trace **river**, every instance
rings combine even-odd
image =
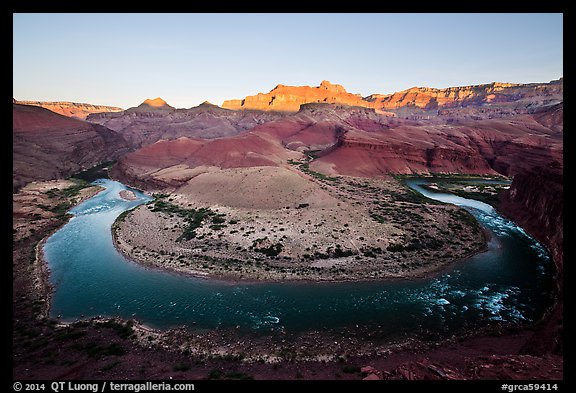
[[[51,272],[50,281],[54,288],[51,306],[51,316],[70,321],[101,315],[135,318],[149,326],[162,329],[178,326],[193,326],[197,329],[234,328],[267,335],[272,326],[288,332],[299,332],[321,328],[336,329],[358,325],[367,328],[378,325],[386,338],[394,339],[400,334],[417,334],[425,331],[448,335],[472,327],[481,327],[493,321],[517,323],[536,321],[550,304],[553,269],[550,257],[542,246],[512,222],[500,216],[492,207],[481,202],[441,193],[432,193],[420,187],[426,181],[422,179],[407,181],[412,188],[432,198],[464,207],[492,234],[487,250],[457,264],[445,273],[431,279],[329,283],[233,283],[185,276],[143,267],[122,256],[113,246],[110,228],[115,219],[123,212],[151,200],[144,194],[107,178],[95,181],[106,189],[72,209],[70,221],[45,241],[44,252]],[[129,189],[135,193],[137,200],[130,201],[120,198],[119,191]]]

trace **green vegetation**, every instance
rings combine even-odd
[[[404,184],[406,180],[414,178],[426,178],[437,184],[438,190],[425,185],[423,187],[432,192],[448,192],[466,198],[475,199],[491,205],[497,207],[500,199],[500,195],[510,183],[510,179],[501,175],[485,175],[463,174],[450,174],[434,173],[430,175],[394,175],[392,176]],[[482,180],[487,180],[498,181],[502,183],[482,183]],[[463,187],[470,187],[471,186],[475,189],[467,192]],[[478,183],[474,182],[470,182],[470,180],[478,181]]]
[[[76,183],[71,186],[64,189],[53,188],[43,193],[56,202],[60,202],[53,206],[41,204],[37,204],[36,206],[46,211],[53,212],[58,220],[66,220],[71,216],[66,212],[71,209],[76,202],[76,200],[70,198],[76,197],[80,192],[83,189],[91,186],[91,184],[81,179],[69,179]],[[34,217],[41,218],[41,217],[37,212]]]
[[[384,218],[380,215],[370,212],[370,217],[375,221],[379,223],[384,223],[386,222]]]
[[[114,368],[120,364],[122,362],[118,361],[114,361],[101,368],[101,371],[108,371]]]
[[[61,189],[53,188],[45,192],[46,195],[51,198],[55,198],[59,197],[64,198],[69,198],[77,196],[82,189],[86,188],[92,185],[86,181],[82,179],[76,179],[72,178],[68,180],[72,180],[75,184],[65,189]]]
[[[497,208],[500,201],[500,195],[507,189],[503,187],[506,187],[510,185],[506,183],[502,184],[498,183],[484,184],[469,183],[455,179],[441,180],[435,181],[438,189],[432,188],[427,185],[422,186],[431,192],[447,192],[465,198],[478,200]],[[472,187],[472,190],[466,190],[465,187]]]
[[[255,379],[251,376],[245,373],[233,371],[225,373],[219,369],[214,368],[210,371],[208,375],[208,379],[221,379],[223,376],[225,379],[238,380],[251,380]]]
[[[387,251],[393,252],[397,252],[408,251],[406,252],[425,250],[437,250],[444,246],[444,242],[441,240],[433,238],[419,239],[421,238],[413,238],[406,244],[392,244],[387,247]]]
[[[157,199],[167,198],[170,195],[168,194],[158,193],[154,193],[152,196]],[[149,202],[152,203],[154,202]]]
[[[102,163],[86,170],[77,173],[72,176],[73,178],[80,179],[87,182],[91,182],[100,178],[109,178],[108,171],[116,161],[108,161],[103,163]]]
[[[109,320],[102,323],[97,324],[96,326],[105,328],[109,328],[115,331],[119,337],[125,339],[131,336],[134,332],[133,325],[133,321],[127,321],[126,323],[118,322],[114,320]]]
[[[488,175],[476,174],[454,173],[436,173],[434,172],[429,174],[391,174],[396,179],[402,181],[407,179],[420,178],[428,178],[433,180],[438,179],[463,180],[467,179],[480,180],[502,180],[507,181],[511,179],[503,175],[495,174]]]
[[[201,228],[206,221],[211,222],[210,229],[217,230],[221,230],[227,226],[223,224],[226,223],[225,214],[219,214],[207,208],[192,209],[194,208],[187,209],[162,200],[157,200],[149,208],[153,212],[162,212],[170,214],[174,214],[185,219],[187,224],[181,236],[176,241],[195,239],[197,237],[196,229]],[[166,197],[166,195],[162,195],[162,199]]]
[[[270,257],[274,257],[278,255],[282,252],[283,248],[283,247],[282,243],[280,243],[272,244],[266,247],[257,247],[268,240],[266,239],[268,238],[261,238],[263,239],[258,239],[253,241],[253,243],[251,247],[254,251],[262,253]]]
[[[320,259],[339,258],[351,256],[355,254],[354,250],[346,249],[342,249],[340,244],[337,244],[335,247],[331,246],[327,247],[324,253],[317,251],[315,251],[313,255],[308,254],[304,254],[303,257],[305,259]]]
[[[59,218],[67,214],[65,213],[73,206],[68,202],[62,202],[55,206],[49,206],[41,204],[38,204],[37,207],[41,208],[44,210],[49,211],[56,214]]]
[[[56,340],[61,341],[69,340],[73,340],[77,339],[86,335],[86,332],[82,330],[77,330],[71,327],[67,327],[67,328],[63,330],[56,333],[55,338]]]
[[[460,209],[450,212],[450,215],[454,220],[462,222],[470,226],[475,230],[479,231],[480,227],[478,221],[467,211],[463,209]]]
[[[127,352],[123,347],[116,343],[112,343],[108,345],[103,345],[92,342],[85,344],[75,344],[73,347],[85,353],[90,357],[94,358],[98,358],[106,356],[122,356]]]
[[[353,366],[347,365],[342,367],[342,372],[351,374],[355,373],[359,373],[361,372],[361,368],[358,366]]]
[[[130,209],[123,212],[116,218],[116,222],[123,222],[128,215],[135,208],[131,209]]]
[[[378,254],[382,254],[382,249],[379,247],[366,247],[361,249],[362,254],[366,257],[375,258]]]
[[[223,375],[224,374],[221,370],[217,369],[212,369],[208,375],[208,379],[220,379]]]
[[[339,181],[339,177],[330,177],[318,172],[316,172],[310,169],[308,163],[303,163],[299,165],[299,169],[303,172],[308,174],[319,180],[334,182]]]
[[[441,202],[428,198],[420,193],[406,186],[405,192],[403,193],[391,192],[391,196],[393,197],[395,201],[404,202],[414,203],[419,204],[443,204]]]
[[[177,363],[173,368],[174,371],[187,371],[191,368],[190,364],[186,363]]]
[[[238,380],[251,380],[255,379],[251,376],[245,373],[239,372],[229,372],[225,374],[225,378],[227,379]]]
[[[311,160],[317,158],[318,158],[318,154],[323,150],[308,150],[303,153],[306,154],[309,160]]]
[[[225,215],[223,214],[218,214],[212,217],[212,223],[215,224],[222,224],[226,222],[225,218],[224,220]]]
[[[287,161],[290,164],[298,167],[302,172],[310,175],[315,178],[319,180],[331,182],[338,182],[340,179],[337,177],[330,177],[318,172],[313,171],[309,167],[309,161],[307,162],[296,161],[291,159]],[[311,158],[311,156],[308,157]]]

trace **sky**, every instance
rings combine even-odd
[[[148,98],[161,97],[176,108],[191,108],[207,100],[220,106],[223,101],[268,92],[278,84],[318,86],[322,80],[343,85],[347,91],[365,96],[375,93],[387,94],[417,86],[440,88],[498,82],[526,83],[551,81],[563,76],[563,15],[530,13],[482,14],[398,14],[318,13],[300,14],[49,14],[13,13],[13,97],[18,100],[67,101],[116,106],[126,109],[138,105]]]

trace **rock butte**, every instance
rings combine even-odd
[[[152,107],[162,107],[169,106],[162,98],[158,97],[154,99],[146,99],[143,104]]]
[[[371,108],[375,108],[375,105],[365,100],[359,95],[348,93],[343,86],[336,84],[332,84],[324,79],[318,87],[302,86],[292,86],[278,85],[267,94],[260,93],[254,96],[249,96],[241,100],[225,100],[222,106],[224,108],[237,110],[242,109],[287,112],[297,112],[302,104],[313,103],[329,103],[344,104],[352,106],[359,106]]]

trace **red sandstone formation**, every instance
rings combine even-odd
[[[371,108],[376,107],[371,103],[366,101],[359,95],[348,93],[343,86],[336,84],[332,84],[324,79],[318,87],[302,86],[292,86],[278,85],[267,94],[259,93],[254,96],[249,96],[242,100],[238,99],[225,101],[221,107],[236,110],[254,110],[288,112],[297,112],[302,104],[313,103],[322,103],[343,104],[353,106],[359,106]]]
[[[501,174],[512,176],[519,171],[553,160],[562,160],[562,104],[540,109],[532,115],[518,115],[506,118],[481,120],[433,121],[413,121],[389,117],[376,113],[374,109],[330,104],[304,104],[296,114],[283,116],[253,127],[250,133],[267,137],[289,150],[306,151],[317,151],[318,158],[311,163],[311,168],[323,173],[357,176],[384,176],[390,173],[450,173]],[[187,111],[188,116],[195,109],[198,117],[206,116],[209,111],[212,121],[227,119],[235,112],[213,107],[203,110],[198,107]],[[194,161],[203,166],[203,158],[199,157]],[[214,158],[208,157],[210,161],[204,164],[212,166]],[[231,145],[238,139],[232,138]],[[226,167],[225,160],[220,161]]]
[[[538,325],[532,339],[525,345],[523,352],[531,354],[554,353],[563,354],[563,207],[563,164],[559,161],[554,161],[547,164],[526,169],[515,176],[508,192],[502,195],[499,209],[522,227],[530,234],[545,245],[550,252],[556,267],[556,290],[554,294],[555,304],[545,319]]]
[[[403,116],[420,116],[426,118],[437,115],[437,112],[427,112],[450,108],[484,107],[477,112],[511,113],[520,110],[556,104],[563,101],[563,77],[558,80],[547,83],[518,84],[494,82],[490,84],[454,87],[443,89],[424,87],[414,87],[407,90],[390,94],[375,94],[365,97],[347,92],[342,86],[324,80],[319,87],[278,85],[268,93],[261,93],[241,99],[224,101],[222,107],[237,110],[245,110],[249,109],[266,111],[297,112],[301,104],[312,103],[335,103],[376,109],[379,113],[392,115],[397,113]]]
[[[175,109],[158,98],[154,100],[147,100],[137,107],[122,112],[112,113],[101,113],[88,116],[87,120],[93,123],[100,124],[120,133],[133,146],[138,147],[153,143],[161,139],[166,140],[176,139],[182,137],[206,139],[234,136],[247,131],[257,125],[281,117],[277,114],[252,111],[233,111],[221,108],[206,102],[196,107],[188,109]]]
[[[147,99],[141,104],[137,107],[128,109],[127,112],[161,112],[165,111],[169,112],[175,109],[175,108],[169,105],[162,98],[158,97],[154,99]]]
[[[180,186],[201,172],[192,169],[201,168],[216,167],[224,169],[231,168],[243,168],[263,166],[278,166],[291,158],[290,153],[279,144],[263,136],[252,133],[236,136],[237,137],[210,140],[201,140],[184,137],[174,140],[160,141],[142,148],[121,158],[113,170],[113,175],[122,180],[147,188]],[[167,173],[160,180],[157,172],[163,169],[167,169]]]
[[[443,89],[424,87],[414,87],[407,90],[386,95],[374,94],[365,98],[370,102],[375,103],[375,107],[386,110],[408,107],[431,109],[474,106],[515,103],[515,106],[548,105],[563,101],[563,77],[558,80],[547,83],[518,84],[494,82],[490,84],[454,87]]]
[[[536,238],[544,243],[549,249],[560,270],[563,264],[563,167],[561,162],[553,161],[548,164],[532,167],[516,175],[508,192],[504,196],[501,203],[501,209]]]
[[[13,187],[17,188],[31,181],[56,179],[66,177],[75,172],[89,168],[103,161],[115,159],[128,150],[125,140],[115,132],[105,127],[60,115],[40,107],[17,104],[13,104]]]
[[[123,109],[118,107],[98,105],[83,103],[78,103],[61,101],[55,102],[29,101],[18,101],[13,98],[13,103],[18,104],[36,106],[44,108],[65,116],[84,120],[89,115],[94,113],[117,112],[123,111]]]
[[[542,108],[538,108],[533,114],[534,119],[539,123],[548,128],[555,131],[563,131],[563,102],[555,105]]]
[[[320,153],[320,157],[311,164],[311,168],[324,172],[355,176],[380,176],[390,173],[428,173],[435,172],[448,173],[503,174],[511,177],[521,168],[528,168],[554,159],[559,160],[562,156],[562,133],[545,127],[529,116],[520,116],[510,119],[487,120],[474,122],[466,121],[455,125],[443,124],[420,124],[392,126],[381,132],[367,132],[359,127],[340,136],[337,144],[330,150]]]

